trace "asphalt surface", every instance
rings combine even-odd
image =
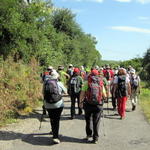
[[[60,136],[61,144],[53,144],[52,137],[49,133],[51,129],[49,119],[46,115],[41,125],[41,129],[39,130],[40,121],[39,122],[42,111],[41,108],[35,110],[35,112],[29,116],[21,116],[19,123],[12,124],[0,129],[0,150],[60,150],[103,150],[150,150],[150,125],[146,120],[139,106],[137,108],[135,111],[131,111],[131,105],[129,100],[127,104],[126,117],[124,120],[120,120],[118,115],[116,115],[117,111],[112,111],[111,103],[110,101],[108,105],[109,111],[107,109],[107,103],[105,103],[104,108],[104,118],[101,119],[100,130],[100,136],[98,144],[87,143],[84,139],[86,135],[85,132],[85,124],[84,115],[76,115],[75,119],[71,120],[70,117],[70,99],[65,97],[65,107],[62,114],[60,125]]]

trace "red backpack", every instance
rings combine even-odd
[[[86,98],[87,102],[88,103],[92,105],[97,105],[102,104],[102,95],[103,81],[101,77],[97,76],[92,76],[90,75],[88,79],[88,90],[86,94]]]

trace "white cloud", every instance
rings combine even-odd
[[[150,3],[150,0],[137,0],[135,1],[139,2],[143,4]]]
[[[125,3],[129,2],[127,3],[132,2],[138,2],[142,4],[150,3],[150,0],[113,0],[119,2],[125,2],[123,3],[127,2]],[[61,0],[64,2],[68,2],[72,1],[77,2],[94,2],[101,3],[105,1],[106,0]]]
[[[118,30],[128,32],[135,32],[142,33],[146,33],[150,34],[150,29],[139,28],[130,26],[112,26],[111,29],[116,30]]]
[[[131,2],[133,0],[116,0],[114,1],[121,2]]]
[[[149,21],[150,19],[149,17],[139,16],[138,19],[144,21]]]
[[[96,2],[101,3],[105,0],[61,0],[65,2],[67,1],[71,1],[80,2]]]

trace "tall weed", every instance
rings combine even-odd
[[[41,91],[42,86],[40,82],[40,69],[38,64],[34,58],[31,61],[29,65],[24,64],[20,62],[15,63],[12,59],[11,57],[5,61],[0,61],[0,111],[0,118],[1,122],[0,125],[2,125],[6,120],[10,118],[14,118],[19,114],[27,112],[32,111],[32,108],[36,107],[38,103],[39,99],[41,99]]]
[[[150,122],[150,89],[149,88],[145,88],[143,87],[141,91],[140,100],[140,104],[145,115],[149,122]]]

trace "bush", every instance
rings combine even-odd
[[[6,61],[1,61],[0,64],[0,79],[1,77],[0,84],[0,120],[4,120],[9,118],[12,117],[16,117],[17,114],[19,114],[24,111],[29,112],[26,108],[31,109],[38,105],[38,100],[41,99],[41,93],[42,89],[41,88],[42,86],[40,82],[40,71],[39,73],[40,68],[34,58],[29,65],[26,65],[21,62],[16,63],[10,58]]]

